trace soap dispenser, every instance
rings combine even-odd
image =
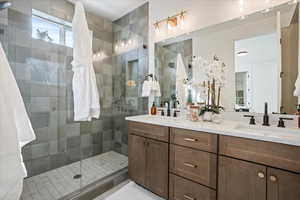
[[[154,101],[153,104],[151,108],[151,115],[156,115],[157,113],[157,109]]]

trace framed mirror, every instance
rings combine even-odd
[[[178,92],[176,88],[178,60],[178,56],[182,57],[183,64],[188,81],[185,85],[185,92],[186,98],[181,103],[182,107],[188,103],[198,104],[205,103],[200,90],[193,88],[194,81],[203,82],[201,78],[208,73],[221,73],[221,75],[214,74],[214,76],[223,77],[223,82],[220,86],[220,105],[225,108],[225,111],[248,112],[262,113],[264,110],[264,102],[268,103],[270,112],[285,114],[294,114],[297,109],[298,99],[293,94],[298,73],[299,43],[299,8],[298,4],[285,4],[275,8],[268,12],[258,12],[250,15],[245,18],[236,19],[209,27],[184,35],[161,42],[155,44],[155,70],[161,86],[162,96],[156,101],[175,100]],[[220,71],[209,72],[211,68],[205,68],[205,63],[216,63],[216,59],[224,69]]]

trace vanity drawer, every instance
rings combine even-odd
[[[167,142],[169,142],[169,128],[167,127],[160,126],[143,123],[133,122],[128,122],[128,133],[140,136],[157,140]]]
[[[195,131],[185,130],[183,129],[171,128],[170,133],[170,142],[174,144],[180,145],[192,148],[206,151],[210,152],[217,153],[217,151],[218,135],[214,134],[207,133]]]
[[[215,154],[202,151],[195,150],[171,144],[170,147],[170,172],[194,181],[201,184],[208,186],[212,188],[216,188],[217,161],[217,155]]]
[[[169,200],[216,200],[216,191],[196,183],[172,174],[169,175],[170,180],[169,185]]]
[[[300,173],[300,147],[282,144],[255,140],[235,137],[225,136],[220,136],[220,154],[240,159],[254,162],[263,164],[265,165],[283,169]]]

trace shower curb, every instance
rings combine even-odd
[[[86,186],[81,189],[74,192],[64,197],[59,199],[60,200],[92,200],[97,197],[108,191],[119,184],[128,179],[128,169],[127,167],[123,169],[122,169],[115,173],[102,179],[101,180]]]

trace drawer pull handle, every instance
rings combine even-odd
[[[197,142],[198,140],[197,139],[189,138],[184,138],[185,141],[192,142]]]
[[[265,178],[265,174],[263,172],[259,172],[258,175],[258,177],[262,179]]]
[[[277,181],[277,177],[272,175],[271,177],[270,175],[270,181],[275,182]]]
[[[184,198],[188,200],[196,200],[196,198],[191,197],[188,195],[184,195]]]
[[[197,168],[197,165],[194,165],[190,163],[184,163],[185,166],[193,168]]]

